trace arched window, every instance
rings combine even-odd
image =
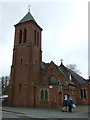
[[[20,30],[19,33],[19,44],[23,43],[22,42],[22,30]]]
[[[49,99],[49,92],[48,88],[43,88],[41,89],[40,90],[40,101],[44,102],[47,101],[48,103]]]
[[[86,99],[86,90],[87,89],[83,88],[80,90],[80,95],[82,99]]]
[[[23,41],[25,44],[27,36],[27,31],[25,27],[24,32],[24,41]]]
[[[19,87],[19,94],[21,94],[21,88],[22,86],[20,82]]]
[[[50,76],[48,81],[49,85],[53,85],[56,84],[57,80],[55,76]]]
[[[36,29],[34,32],[34,44],[36,44]]]
[[[42,88],[40,95],[41,100],[45,99],[44,98],[44,92]]]
[[[84,89],[84,98],[86,98],[86,89]]]
[[[39,46],[39,32],[37,32],[37,46]]]
[[[49,91],[45,90],[45,98],[46,102],[48,99],[48,92]]]
[[[83,90],[81,88],[80,93],[81,98],[83,98]]]

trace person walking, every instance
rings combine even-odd
[[[73,101],[71,97],[69,95],[68,102],[68,112],[72,112],[72,107]]]
[[[67,104],[68,106],[67,101],[67,97],[64,96],[63,104],[62,111],[63,112],[67,112]]]

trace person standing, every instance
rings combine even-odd
[[[68,102],[68,112],[72,112],[72,107],[73,101],[71,97],[69,95]]]
[[[67,97],[64,96],[63,104],[62,111],[63,112],[67,112],[67,104],[68,106],[67,101]]]

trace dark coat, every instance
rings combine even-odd
[[[68,102],[67,100],[63,100],[63,106],[66,106],[67,108]]]
[[[70,97],[67,102],[68,102],[68,105],[72,105],[73,103],[73,101]]]

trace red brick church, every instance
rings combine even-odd
[[[90,104],[90,99],[88,94],[90,84],[83,78],[71,70],[64,66],[63,62],[61,60],[61,64],[62,65],[58,66],[52,61],[50,63],[46,63],[42,61],[42,38],[41,40],[42,29],[37,23],[29,11],[21,20],[20,22],[15,25],[15,35],[13,53],[13,57],[11,69],[10,79],[9,92],[9,96],[8,101],[9,105],[20,106],[24,106],[43,107],[60,107],[61,104],[62,106],[63,97],[66,95],[70,95],[73,99],[75,104]]]

